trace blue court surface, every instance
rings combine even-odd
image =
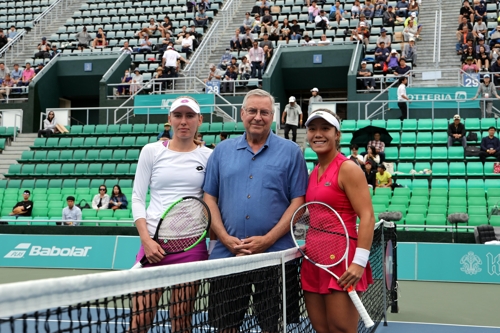
[[[487,333],[500,332],[500,327],[469,326],[463,325],[439,324],[425,323],[399,322],[388,322],[388,326],[385,326],[381,323],[377,329],[376,333],[423,333],[421,332],[430,333]]]

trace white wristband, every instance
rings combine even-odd
[[[365,267],[366,267],[369,258],[370,252],[371,251],[361,248],[357,247],[356,250],[354,258],[352,262],[360,266]]]
[[[210,240],[209,245],[208,252],[209,256],[212,252],[217,242],[217,240]]]

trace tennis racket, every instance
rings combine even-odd
[[[195,197],[189,196],[180,199],[173,203],[163,214],[158,224],[153,240],[159,244],[165,252],[165,255],[180,253],[188,251],[193,248],[206,238],[210,228],[211,220],[211,214],[207,205],[201,200]],[[145,255],[141,260],[132,267],[132,269],[140,268],[149,262]]]
[[[338,213],[328,205],[321,202],[310,202],[303,205],[296,210],[292,217],[291,224],[291,233],[296,246],[305,258],[313,264],[329,273],[337,280],[339,280],[339,276],[327,269],[344,263],[346,271],[348,267],[347,257],[349,252],[349,238],[346,226]],[[347,291],[351,299],[364,323],[367,328],[374,326],[374,322],[372,321],[354,288],[350,286]],[[305,241],[305,246],[300,246],[298,241]]]

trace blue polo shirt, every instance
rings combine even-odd
[[[210,195],[218,198],[218,204],[224,226],[229,235],[242,239],[253,236],[262,236],[267,234],[279,221],[293,199],[305,195],[307,187],[308,173],[302,151],[297,144],[270,133],[264,145],[255,155],[246,140],[246,134],[238,138],[225,140],[218,144],[208,161],[203,190]],[[291,237],[288,232],[265,252],[271,252],[284,250],[295,246]],[[210,260],[234,256],[220,241],[216,245],[210,256]]]

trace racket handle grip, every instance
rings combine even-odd
[[[143,267],[142,263],[140,261],[136,263],[131,269],[139,269]]]
[[[146,257],[144,256],[141,260],[136,263],[131,269],[137,269],[142,268],[146,263],[147,265],[148,261]]]
[[[350,287],[348,291],[348,295],[349,295],[359,314],[364,323],[366,328],[370,328],[370,327],[374,326],[374,322],[371,319],[360,299],[356,291],[351,287]]]

